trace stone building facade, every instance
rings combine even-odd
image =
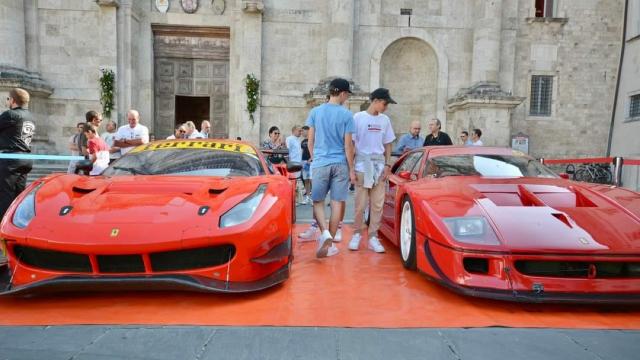
[[[355,112],[365,105],[368,93],[379,86],[387,87],[398,104],[390,107],[389,113],[398,134],[406,132],[411,121],[439,117],[454,140],[462,129],[482,128],[484,144],[508,146],[516,133],[528,137],[529,153],[539,157],[602,155],[606,150],[620,48],[624,0],[152,0],[0,0],[0,41],[8,51],[0,52],[0,94],[17,85],[26,87],[35,95],[32,107],[38,120],[37,141],[39,151],[66,153],[66,140],[88,109],[100,109],[98,80],[101,68],[113,69],[116,74],[116,107],[113,118],[123,124],[127,108],[139,108],[143,122],[158,139],[169,135],[177,121],[211,119],[215,136],[247,139],[256,143],[276,124],[287,134],[292,125],[303,123],[311,106],[322,101],[328,78],[339,76],[349,78],[357,90],[348,105]],[[253,73],[260,81],[260,103],[252,122],[246,108],[246,94],[243,79]]]
[[[624,46],[620,72],[620,79],[617,91],[617,101],[614,113],[613,123],[611,127],[610,143],[608,155],[626,158],[640,159],[640,25],[640,0],[627,0],[626,23],[626,31],[624,39]],[[623,186],[640,191],[640,166],[623,166],[622,180]]]

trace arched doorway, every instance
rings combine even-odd
[[[427,43],[420,39],[414,38],[402,38],[389,45],[382,54],[380,65],[380,86],[389,89],[392,96],[399,104],[390,106],[386,114],[390,116],[397,138],[408,131],[410,122],[414,120],[420,120],[423,126],[422,137],[426,134],[426,121],[430,117],[436,116],[437,111],[438,69],[438,60],[435,52]]]

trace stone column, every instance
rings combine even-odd
[[[472,70],[472,85],[481,82],[498,82],[500,69],[502,14],[502,0],[493,0],[489,1],[481,0],[476,4],[478,17],[474,26],[474,40]]]
[[[336,76],[351,79],[352,75],[353,53],[354,25],[354,0],[329,0],[329,20],[327,30],[327,49],[326,54],[327,58],[326,69],[326,77]]]
[[[264,84],[261,74],[262,62],[262,23],[264,7],[262,0],[242,0],[238,21],[235,25],[236,29],[236,34],[232,36],[232,40],[230,66],[232,66],[230,77],[230,102],[234,107],[233,115],[230,119],[229,126],[230,138],[241,136],[243,140],[249,141],[258,144],[261,140],[261,104],[262,88]],[[244,80],[248,74],[253,74],[261,82],[257,109],[253,115],[253,121],[249,119],[250,115],[247,110],[247,98]],[[236,63],[237,72],[232,70]]]
[[[40,71],[40,55],[39,32],[38,9],[38,0],[25,0],[24,3],[25,25],[26,53],[26,64],[29,70],[33,72],[37,72]]]
[[[116,85],[117,93],[116,106],[117,120],[120,125],[126,122],[126,113],[132,106],[132,36],[131,32],[132,12],[132,7],[131,0],[121,0],[116,14],[117,28],[117,81]],[[151,126],[151,119],[147,119],[147,126]]]
[[[26,47],[25,24],[25,5],[23,0],[0,0],[0,44],[2,44],[2,51],[0,51],[0,64],[23,69],[26,67]]]

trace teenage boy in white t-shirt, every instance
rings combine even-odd
[[[127,112],[128,125],[121,126],[116,133],[114,143],[113,145],[120,148],[121,155],[124,155],[135,147],[149,142],[149,133],[148,128],[140,124],[139,123],[139,112],[132,109]]]
[[[395,135],[389,117],[384,114],[389,104],[397,104],[390,96],[389,89],[379,88],[370,93],[371,102],[367,110],[354,115],[356,131],[353,136],[355,147],[355,174],[357,181],[355,185],[356,189],[354,229],[354,233],[348,247],[352,250],[358,250],[361,237],[364,211],[368,204],[370,211],[370,221],[368,229],[369,242],[368,248],[378,253],[386,251],[376,235],[380,225],[385,192],[385,184],[390,172],[390,158]]]

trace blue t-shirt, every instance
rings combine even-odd
[[[346,133],[355,133],[355,125],[352,113],[341,105],[326,103],[312,109],[306,122],[306,125],[315,129],[315,133],[312,168],[316,168],[333,164],[347,163],[344,138]]]

